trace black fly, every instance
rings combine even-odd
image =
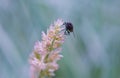
[[[73,24],[69,22],[64,22],[63,25],[65,25],[65,30],[64,34],[66,35],[70,35],[70,32],[73,32],[74,35],[73,28]]]

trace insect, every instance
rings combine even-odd
[[[73,24],[70,22],[64,22],[63,25],[65,25],[65,30],[64,34],[66,35],[70,35],[70,32],[73,32],[74,35],[73,28]]]

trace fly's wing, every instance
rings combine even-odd
[[[73,30],[73,35],[75,38],[75,34]]]

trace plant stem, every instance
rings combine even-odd
[[[45,77],[41,75],[40,74],[38,78],[45,78]]]

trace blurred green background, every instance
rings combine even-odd
[[[41,31],[46,31],[50,24],[54,22],[55,19],[61,18],[65,21],[71,21],[74,26],[75,38],[71,32],[71,36],[67,36],[65,43],[63,44],[63,48],[62,53],[64,57],[59,62],[60,66],[59,70],[55,72],[56,74],[57,75],[53,78],[120,78],[120,0],[0,0],[0,78],[30,78],[29,75],[29,66],[28,60],[29,56],[32,51],[35,41],[40,40],[41,40]]]

